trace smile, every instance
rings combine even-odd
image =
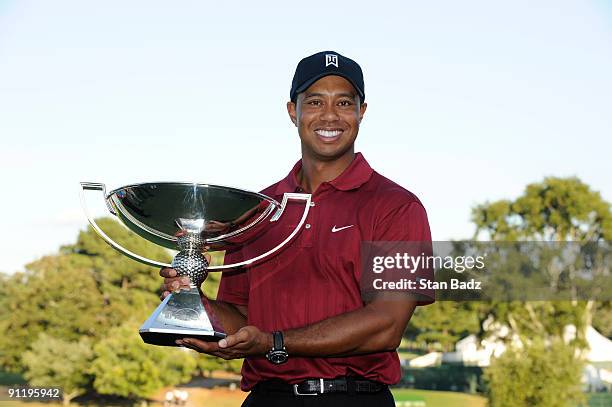
[[[342,134],[344,130],[338,129],[329,130],[323,129],[318,129],[314,132],[318,135],[325,138],[333,138],[338,136]]]

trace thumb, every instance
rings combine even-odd
[[[249,336],[248,331],[242,328],[233,335],[228,335],[226,338],[222,339],[218,342],[219,347],[224,348],[232,347],[241,342],[247,341]]]

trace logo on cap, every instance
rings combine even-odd
[[[326,65],[325,66],[333,65],[336,67],[338,67],[338,55],[334,54],[325,54]]]

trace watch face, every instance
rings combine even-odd
[[[286,351],[278,350],[280,351],[271,351],[267,356],[268,359],[271,363],[276,364],[281,364],[287,361],[288,357],[288,355]]]

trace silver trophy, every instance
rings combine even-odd
[[[298,234],[305,222],[311,203],[311,194],[285,193],[280,203],[262,194],[229,187],[205,184],[163,182],[128,185],[106,193],[105,185],[100,183],[81,182],[81,200],[89,222],[95,231],[111,246],[132,259],[151,266],[160,267],[173,267],[180,276],[187,276],[191,280],[190,289],[174,293],[166,297],[140,328],[140,335],[146,343],[164,346],[175,346],[175,340],[187,337],[192,337],[215,342],[226,335],[198,288],[205,280],[209,272],[232,270],[261,261],[277,253]],[[130,251],[115,242],[99,227],[89,211],[87,197],[91,193],[101,194],[109,212],[120,220],[128,228],[145,239],[169,249],[178,251],[171,264],[148,259]],[[252,257],[230,264],[210,266],[203,254],[204,250],[243,250],[245,246],[254,247]],[[283,214],[288,212],[297,213],[297,218],[289,222],[293,227],[274,228]],[[261,247],[259,238],[267,233],[275,233],[274,247]]]

